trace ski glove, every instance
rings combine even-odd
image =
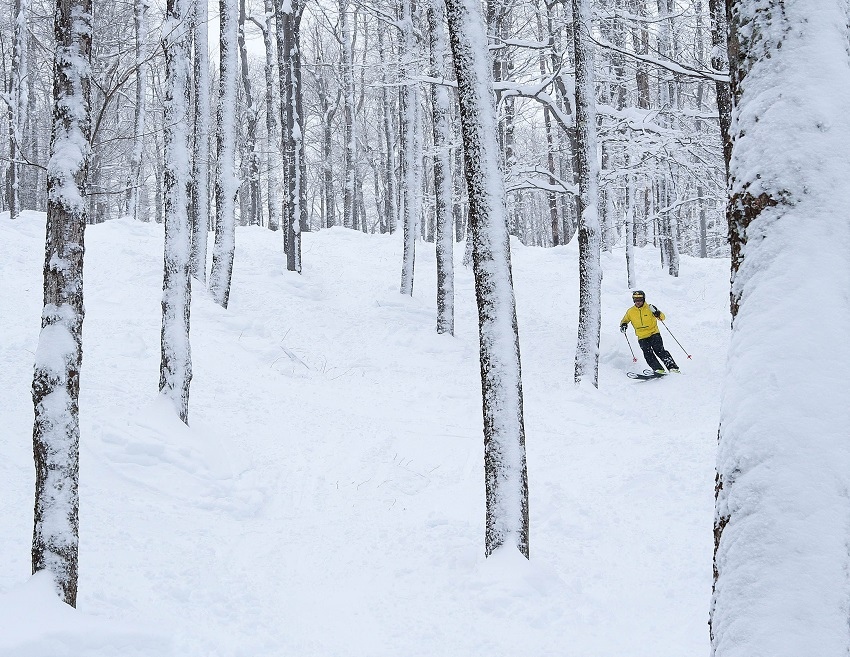
[[[653,305],[650,305],[651,313],[652,311],[653,316],[657,318],[660,317],[661,312],[658,308]]]
[[[625,334],[627,330],[628,324],[626,323],[620,325],[620,331]]]

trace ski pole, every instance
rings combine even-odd
[[[627,333],[624,332],[623,334],[626,339],[633,357],[633,362],[637,362],[637,359],[631,346]]]
[[[659,319],[673,338],[687,356],[688,359],[692,359],[691,355],[687,353],[687,351],[681,344],[669,328],[670,327],[667,327],[665,322],[659,318]]]

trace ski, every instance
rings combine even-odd
[[[658,374],[648,369],[643,371],[643,373],[631,372],[626,373],[628,377],[633,379],[640,380],[648,380],[662,378],[668,374]]]

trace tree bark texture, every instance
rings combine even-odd
[[[238,7],[235,0],[220,0],[220,37],[219,98],[216,129],[218,162],[215,186],[216,220],[212,265],[209,284],[210,292],[217,303],[226,309],[229,299],[235,248],[235,203],[240,183],[237,172],[236,161],[238,38]]]
[[[245,25],[246,17],[245,0],[239,0],[239,18],[238,41],[240,57],[241,73],[246,115],[245,152],[243,167],[245,171],[245,183],[242,187],[240,193],[247,196],[247,217],[241,217],[242,225],[262,225],[262,209],[260,181],[260,156],[257,150],[257,135],[259,124],[259,114],[254,97],[248,67],[248,55],[245,43]]]
[[[528,490],[519,341],[511,273],[511,262],[504,185],[497,139],[497,120],[483,16],[478,0],[446,0],[449,33],[457,79],[468,188],[473,267],[478,311],[484,424],[486,515],[485,552],[488,556],[501,547],[517,548],[524,556],[529,557]]]
[[[189,389],[192,376],[191,356],[189,339],[191,290],[190,269],[192,230],[189,207],[191,191],[190,134],[191,130],[189,112],[190,65],[189,48],[191,0],[167,0],[166,22],[163,27],[163,49],[166,61],[164,116],[165,210],[164,267],[162,307],[161,353],[159,392],[171,401],[178,416],[184,423],[188,424]]]
[[[434,174],[436,229],[435,234],[437,270],[437,332],[454,334],[454,291],[452,201],[452,179],[450,147],[451,136],[450,119],[450,100],[448,88],[441,84],[432,84],[433,129],[434,159],[433,168]],[[432,76],[437,80],[446,77],[446,64],[447,46],[443,23],[445,18],[444,0],[430,0],[428,11]]]
[[[33,446],[36,476],[32,554],[33,573],[46,569],[53,576],[64,602],[75,608],[77,595],[79,527],[79,397],[82,354],[84,237],[86,221],[86,183],[91,131],[90,100],[90,69],[92,9],[90,0],[57,0],[54,16],[55,53],[54,58],[53,115],[51,154],[48,166],[48,204],[44,275],[44,303],[39,341],[36,353],[32,393],[34,406]]]
[[[13,43],[12,52],[12,66],[9,78],[10,87],[7,101],[9,105],[9,137],[8,194],[7,201],[12,221],[18,219],[22,209],[21,202],[22,198],[21,194],[22,168],[19,161],[22,155],[25,131],[28,122],[27,109],[30,84],[28,53],[28,29],[27,18],[28,4],[27,0],[15,0],[14,9]]]
[[[286,247],[287,269],[301,273],[301,232],[306,214],[306,199],[304,171],[303,111],[301,107],[300,24],[303,8],[302,2],[278,3],[277,35],[281,86],[282,149],[284,160],[284,179],[286,198],[283,210],[283,228]]]
[[[575,382],[579,384],[586,380],[598,388],[598,366],[601,325],[601,290],[602,274],[600,258],[601,241],[598,211],[598,166],[596,158],[596,120],[593,52],[589,37],[591,22],[590,0],[572,0],[574,44],[576,69],[576,123],[578,180],[580,193],[578,234],[579,244],[579,317],[575,367]]]
[[[191,218],[192,228],[191,274],[200,281],[206,282],[208,235],[210,223],[210,196],[209,192],[210,170],[211,92],[209,66],[208,6],[206,0],[195,0],[194,43],[194,126]]]
[[[356,209],[355,200],[356,133],[355,100],[353,60],[353,39],[350,22],[348,0],[339,0],[339,10],[341,49],[341,65],[343,81],[343,133],[344,137],[343,190],[343,227],[355,229],[355,215]]]
[[[419,50],[414,30],[414,19],[417,9],[414,0],[403,0],[402,30],[405,47],[401,69],[402,76],[400,93],[403,97],[404,121],[404,183],[403,187],[404,207],[403,241],[404,245],[401,283],[400,290],[401,294],[412,296],[413,292],[415,261],[415,245],[418,234],[422,203],[422,134],[420,128],[420,107],[418,83],[410,78],[414,75],[414,61]]]
[[[274,4],[274,0],[264,0],[264,20],[261,24],[264,45],[265,59],[264,71],[266,88],[266,124],[267,138],[266,153],[268,226],[270,230],[275,231],[279,229],[281,221],[281,208],[278,195],[277,178],[275,174],[275,144],[278,137],[278,123],[275,116],[275,100],[274,49],[272,20],[276,13]]]
[[[134,135],[132,150],[130,156],[126,204],[126,215],[137,221],[139,217],[139,194],[142,181],[142,160],[144,149],[144,140],[146,116],[147,40],[147,12],[149,8],[149,0],[134,0],[135,50],[136,69],[135,78]]]

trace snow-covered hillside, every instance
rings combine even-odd
[[[194,370],[188,430],[157,397],[162,267],[162,226],[117,220],[87,229],[84,350],[81,399],[80,568],[78,611],[53,600],[44,578],[30,578],[33,487],[31,378],[40,319],[44,216],[30,212],[17,224],[0,214],[0,620],[0,655],[20,657],[273,657],[471,657],[511,655],[598,657],[676,657],[705,654],[711,578],[714,457],[722,375],[728,338],[728,261],[684,259],[678,280],[661,272],[656,249],[638,250],[638,283],[694,358],[689,361],[663,328],[665,342],[684,374],[646,382],[629,380],[623,372],[636,368],[617,324],[630,303],[623,251],[603,255],[603,322],[599,390],[572,385],[578,294],[576,245],[541,250],[514,243],[513,262],[522,356],[531,516],[531,562],[509,552],[484,561],[483,455],[476,318],[470,270],[457,270],[457,337],[435,335],[434,250],[419,242],[413,298],[400,296],[401,236],[368,236],[340,228],[304,235],[304,275],[286,273],[280,234],[257,228],[240,228],[230,306],[225,312],[197,284],[193,292],[192,341]]]

